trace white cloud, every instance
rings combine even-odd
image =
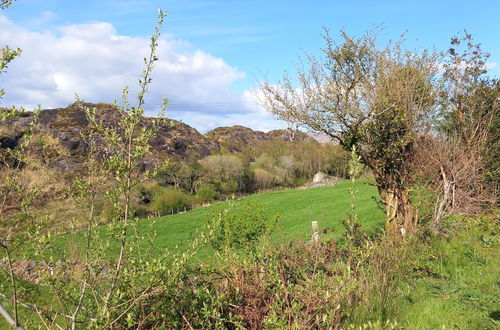
[[[4,44],[23,49],[22,55],[11,63],[7,73],[0,76],[0,84],[7,92],[2,104],[33,107],[40,103],[43,108],[62,107],[74,101],[75,92],[84,100],[91,102],[110,102],[121,97],[121,91],[124,86],[130,86],[130,96],[135,96],[138,76],[143,68],[143,58],[149,54],[149,38],[136,38],[118,35],[110,23],[100,22],[60,26],[56,32],[35,32],[26,30],[0,15],[0,45]],[[159,109],[163,95],[167,96],[171,103],[169,115],[177,119],[181,119],[203,131],[218,126],[240,124],[259,129],[267,129],[279,126],[272,117],[260,108],[249,92],[239,93],[232,90],[231,85],[236,81],[245,77],[245,73],[229,65],[223,60],[200,50],[193,50],[189,43],[167,34],[160,41],[157,55],[160,59],[155,65],[152,77],[153,81],[146,99],[146,106],[151,116]],[[46,18],[51,19],[52,15],[47,13]]]

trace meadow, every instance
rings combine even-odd
[[[212,214],[214,207],[228,206],[229,203],[234,203],[234,208],[241,208],[250,203],[256,203],[261,204],[269,217],[279,216],[277,227],[271,238],[273,240],[309,239],[311,235],[311,221],[318,221],[321,232],[325,230],[328,234],[324,237],[338,237],[343,231],[341,220],[346,218],[351,205],[350,182],[345,181],[331,187],[314,188],[302,190],[296,189],[290,189],[266,192],[245,197],[238,200],[222,202],[208,207],[203,207],[186,212],[162,217],[158,219],[153,227],[157,234],[156,245],[158,249],[172,249],[177,246],[182,247],[188,240],[193,239],[197,230],[201,230],[205,222]],[[357,190],[356,203],[356,211],[366,229],[370,231],[382,230],[384,217],[384,211],[377,207],[376,199],[378,195],[376,187],[370,184],[369,180],[358,180],[353,187]],[[149,220],[141,220],[140,224],[144,227]]]
[[[276,244],[293,240],[309,240],[312,234],[311,227],[311,221],[317,221],[322,239],[339,238],[345,230],[342,224],[342,220],[347,218],[351,208],[352,199],[351,190],[355,191],[355,211],[364,229],[371,234],[382,232],[384,220],[384,210],[377,205],[378,193],[373,181],[368,179],[357,180],[354,184],[346,180],[330,187],[324,187],[305,189],[289,189],[269,191],[244,197],[238,199],[218,202],[206,207],[200,207],[189,211],[156,218],[140,219],[135,222],[139,235],[152,238],[155,234],[153,242],[149,242],[145,239],[140,243],[144,245],[152,243],[154,252],[158,254],[166,252],[174,254],[184,251],[200,232],[204,231],[208,220],[214,216],[214,212],[221,208],[232,208],[236,211],[243,208],[249,204],[257,204],[263,208],[268,218],[279,217],[276,227],[268,238],[270,242]],[[83,233],[63,235],[56,239],[56,245],[71,254],[76,254],[84,249]],[[97,229],[101,238],[106,241],[113,233],[112,229],[102,227]],[[200,250],[199,257],[203,258],[213,254],[213,249],[208,245]],[[108,250],[112,256],[117,250],[117,242],[112,243]]]

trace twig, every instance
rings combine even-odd
[[[8,312],[0,302],[0,313],[9,324],[14,328],[18,330],[25,330],[23,329],[25,328],[20,325],[18,323]]]

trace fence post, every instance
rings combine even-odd
[[[320,236],[319,235],[318,222],[316,221],[312,221],[312,237],[311,241],[314,243],[318,243],[319,241]]]

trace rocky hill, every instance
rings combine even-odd
[[[206,156],[215,151],[246,153],[253,147],[261,143],[279,139],[287,141],[307,141],[313,139],[306,134],[298,131],[282,130],[276,130],[265,133],[241,126],[223,127],[216,128],[205,135],[200,134],[197,130],[179,121],[171,120],[164,124],[150,142],[153,154],[148,161],[155,162],[167,157],[177,159],[190,157],[201,158]],[[81,136],[88,124],[85,113],[77,104],[72,104],[65,108],[41,110],[36,128],[34,141],[49,145],[50,152],[45,156],[49,167],[61,171],[71,171],[80,169],[86,160],[87,146]],[[28,112],[5,122],[0,122],[0,154],[2,149],[16,147],[20,139],[26,132],[33,117],[33,113]],[[113,126],[116,122],[118,113],[112,104],[87,104],[96,108],[96,117],[106,125]],[[145,117],[140,125],[151,125],[153,119]]]
[[[247,153],[248,150],[263,142],[268,142],[279,139],[289,142],[302,141],[311,141],[313,139],[303,132],[280,129],[281,130],[273,130],[266,133],[260,131],[256,131],[246,127],[238,125],[228,127],[220,127],[207,132],[206,136],[212,140],[216,141],[220,146],[223,151]]]
[[[87,146],[81,136],[88,124],[85,112],[76,103],[64,108],[41,110],[35,132],[34,142],[40,141],[49,142],[51,152],[49,162],[50,167],[65,171],[71,171],[79,168],[84,161],[87,151]],[[220,148],[218,143],[213,141],[201,134],[195,129],[179,121],[170,120],[162,126],[150,142],[153,152],[153,158],[163,158],[167,156],[177,158],[185,158],[191,156],[201,158]],[[16,117],[6,122],[0,122],[0,148],[15,148],[21,138],[28,129],[29,125],[33,118],[33,113],[28,112],[22,116]],[[116,123],[118,114],[113,105],[105,104],[91,105],[96,108],[96,117],[106,125],[112,126]],[[152,118],[144,117],[141,125],[151,126]]]

